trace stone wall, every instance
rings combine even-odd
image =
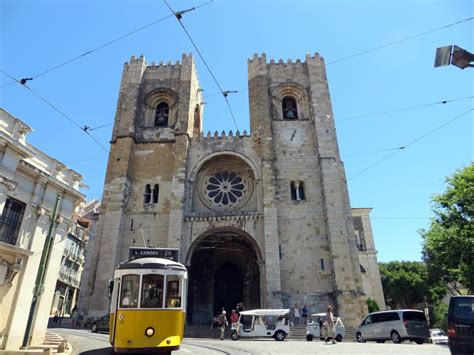
[[[197,247],[207,238],[213,237],[212,243],[218,243],[218,235],[235,236],[253,257],[249,262],[259,269],[260,307],[277,308],[306,304],[311,311],[322,311],[331,303],[347,325],[354,326],[367,311],[365,290],[378,283],[374,267],[375,253],[367,263],[370,273],[370,281],[361,274],[359,255],[354,237],[354,229],[343,164],[340,159],[329,91],[323,59],[317,54],[306,56],[305,61],[267,61],[266,55],[254,56],[248,63],[250,118],[251,134],[237,132],[202,134],[202,98],[195,66],[191,55],[184,55],[181,62],[147,66],[144,57],[133,58],[124,67],[101,210],[94,249],[98,250],[88,262],[95,263],[97,267],[87,284],[94,278],[90,315],[101,315],[107,307],[106,286],[115,265],[128,257],[128,248],[134,246],[176,247],[180,249],[180,260],[193,270],[192,259]],[[213,206],[205,185],[213,169],[234,171],[245,180],[247,196],[233,206]],[[167,127],[153,127],[153,110],[161,99],[169,104],[169,122]],[[283,119],[282,99],[288,95],[294,99],[298,108],[298,120]],[[154,203],[144,204],[145,185],[159,185],[159,199]],[[304,187],[304,198],[292,199],[291,183]],[[215,262],[231,262],[235,256],[226,258],[224,254],[212,254]]]

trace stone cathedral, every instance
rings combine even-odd
[[[187,324],[210,324],[213,315],[224,306],[229,311],[241,300],[247,308],[291,308],[296,302],[301,307],[306,304],[311,312],[323,312],[330,303],[348,326],[356,326],[367,311],[366,299],[371,296],[385,310],[383,295],[369,216],[370,208],[351,208],[343,163],[340,157],[324,61],[318,54],[306,56],[305,61],[268,61],[263,53],[248,60],[248,88],[250,108],[250,131],[203,134],[203,99],[193,55],[183,55],[180,62],[148,65],[144,57],[133,57],[124,65],[101,208],[94,238],[89,245],[79,304],[88,316],[99,316],[107,312],[109,301],[107,290],[115,266],[128,258],[130,247],[179,248],[179,261],[187,266],[189,273]]]

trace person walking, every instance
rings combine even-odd
[[[239,319],[239,315],[234,308],[231,313],[231,318],[230,316],[231,324],[231,325],[237,323]]]
[[[78,310],[77,306],[78,305],[74,306],[71,312],[72,328],[76,327],[78,319]]]
[[[299,319],[301,316],[299,308],[297,304],[296,303],[293,309],[293,316],[295,320],[294,324],[297,325],[299,324]]]
[[[244,311],[244,306],[243,302],[239,302],[236,307],[236,311],[239,316],[240,314],[240,312]]]
[[[330,341],[332,340],[333,344],[336,344],[335,337],[335,325],[332,311],[332,307],[330,304],[327,309],[326,316],[327,333],[326,335],[325,342]]]
[[[224,338],[226,327],[228,324],[226,316],[226,311],[223,310],[221,314],[219,316],[220,337],[220,340],[224,340]]]
[[[305,304],[302,310],[303,323],[306,325],[307,324],[308,314],[308,309],[306,305]]]

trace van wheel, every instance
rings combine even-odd
[[[335,339],[337,342],[342,342],[342,338],[343,339],[341,334],[338,334]]]
[[[356,333],[356,338],[357,342],[361,343],[365,342],[365,341],[362,334],[359,332]]]
[[[309,334],[306,336],[306,340],[309,341],[313,341],[313,335]]]
[[[235,329],[233,332],[232,330],[231,336],[232,340],[236,341],[237,340],[238,340],[240,336],[239,335],[237,331]]]
[[[277,331],[274,336],[276,341],[281,341],[285,340],[286,335],[285,334],[284,332],[280,330],[281,331]]]
[[[422,339],[416,339],[414,340],[416,344],[420,344],[420,345],[424,343],[424,340]]]
[[[393,343],[401,343],[401,341],[402,341],[400,336],[398,332],[396,331],[392,331],[391,336],[391,340],[392,338]]]

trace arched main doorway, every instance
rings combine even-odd
[[[196,240],[191,247],[188,255],[189,267],[189,289],[187,314],[189,324],[210,324],[212,317],[218,313],[224,307],[228,313],[234,308],[238,302],[243,302],[246,309],[260,308],[260,277],[259,262],[261,258],[255,242],[248,237],[232,231],[217,231],[201,237]]]

